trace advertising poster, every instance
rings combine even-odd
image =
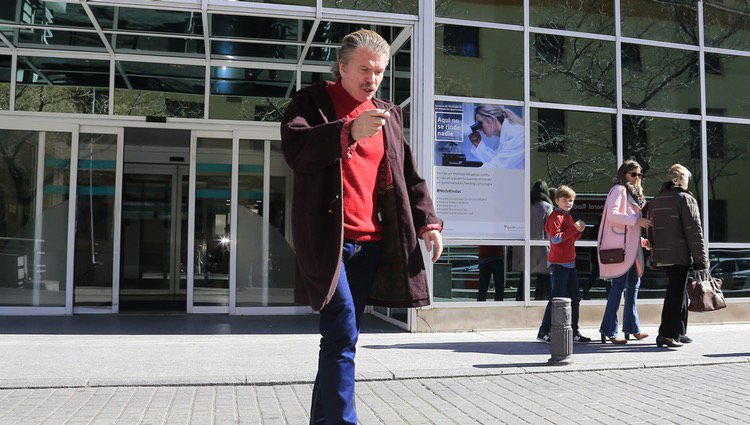
[[[525,151],[523,113],[522,107],[490,104],[446,102],[438,101],[435,108],[436,119],[435,148],[436,190],[435,201],[438,214],[446,222],[443,231],[445,236],[459,238],[497,239],[512,239],[523,238],[524,210],[524,185]]]

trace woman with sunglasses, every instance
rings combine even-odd
[[[600,329],[601,340],[604,344],[607,339],[614,344],[625,344],[631,334],[638,340],[646,338],[648,334],[641,332],[636,303],[640,282],[640,278],[644,270],[644,260],[642,248],[651,249],[648,240],[641,237],[641,228],[647,228],[652,225],[651,221],[641,216],[641,212],[646,203],[641,183],[643,177],[642,168],[636,161],[627,160],[619,167],[613,186],[608,195],[600,222],[597,246],[599,253],[600,276],[604,279],[611,279],[612,283]],[[624,290],[625,302],[623,316],[623,330],[625,338],[618,338],[618,319],[617,314]],[[602,261],[602,250],[624,250],[624,258]]]

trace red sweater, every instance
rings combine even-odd
[[[327,90],[332,100],[338,119],[346,118],[347,122],[341,135],[349,140],[342,140],[344,147],[351,145],[347,155],[343,155],[342,162],[344,233],[344,238],[360,242],[380,240],[382,227],[377,219],[377,203],[376,192],[378,181],[378,171],[384,157],[385,150],[384,139],[382,131],[373,136],[359,140],[354,144],[354,140],[350,138],[351,123],[363,111],[377,108],[372,101],[360,102],[353,98],[340,83],[328,85]]]
[[[552,264],[567,264],[574,263],[576,258],[575,243],[584,233],[578,232],[571,215],[556,208],[548,218],[545,224],[545,231],[550,237],[550,250],[548,256],[548,262]]]

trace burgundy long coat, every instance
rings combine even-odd
[[[289,105],[281,124],[282,150],[287,162],[294,173],[292,216],[293,239],[296,252],[295,302],[311,306],[315,310],[320,310],[327,304],[336,288],[340,269],[343,239],[342,162],[341,132],[345,121],[337,119],[333,103],[325,88],[329,83],[325,82],[299,90]],[[394,107],[383,130],[387,155],[393,179],[393,186],[377,192],[378,210],[383,221],[381,261],[368,304],[389,307],[415,307],[429,304],[429,296],[422,254],[418,242],[416,230],[430,224],[443,224],[436,214],[425,181],[418,175],[411,150],[404,138],[401,108]],[[391,103],[377,98],[372,100],[378,108],[386,109]]]

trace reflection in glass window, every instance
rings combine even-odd
[[[640,163],[643,169],[644,177],[642,183],[647,199],[657,195],[665,177],[667,171],[672,164],[679,163],[688,168],[693,174],[692,178],[689,183],[689,190],[696,195],[700,202],[702,189],[701,184],[701,159],[700,150],[694,148],[695,144],[694,127],[700,123],[696,121],[623,115],[623,154],[625,159],[633,159]]]
[[[65,306],[68,212],[71,154],[71,133],[63,133],[6,130],[0,130],[0,243],[0,270],[6,271],[0,274],[0,306]]]
[[[700,107],[700,97],[699,76],[695,71],[698,61],[698,52],[640,45],[634,48],[627,44],[623,44],[623,103],[626,108],[668,112],[687,113],[688,109]],[[633,54],[637,51],[637,57]]]
[[[750,179],[750,126],[735,124],[728,124],[714,123],[723,128],[722,132],[725,138],[725,156],[713,158],[709,155],[707,172],[709,205],[709,236],[711,242],[750,242],[750,228],[747,224],[747,212],[750,207],[750,197],[746,185],[742,184]]]
[[[523,100],[523,33],[519,32],[481,28],[478,31],[478,57],[457,56],[452,50],[454,46],[445,43],[445,33],[450,26],[439,24],[436,28],[436,46],[435,67],[436,93],[442,95],[466,96],[499,99]]]
[[[226,119],[260,121],[280,121],[286,107],[296,87],[296,80],[294,71],[285,71],[233,68],[223,67],[211,67],[211,91],[209,115],[213,119]]]
[[[401,0],[371,1],[349,0],[323,0],[323,7],[333,8],[348,9],[394,13],[417,15],[419,10],[419,0]]]
[[[192,34],[203,35],[202,18],[200,12],[186,11],[163,10],[152,8],[134,8],[91,5],[93,13],[104,30],[134,31],[178,34]]]
[[[232,222],[230,222],[231,194],[232,139],[198,138],[196,148],[195,217],[195,235],[194,294],[193,298],[195,306],[227,306],[229,302],[229,293],[230,238]]]
[[[78,4],[46,1],[27,1],[5,0],[0,2],[0,22],[4,22],[37,25],[49,25],[69,27],[93,28],[91,22],[82,6]]]
[[[531,108],[531,183],[542,179],[551,189],[563,184],[572,187],[577,193],[574,211],[576,217],[588,223],[582,239],[589,240],[596,240],[602,208],[616,171],[616,140],[614,136],[615,126],[614,115],[583,112],[564,111]]]
[[[77,190],[74,273],[74,302],[76,306],[112,306],[113,245],[116,156],[117,152],[117,136],[112,134],[102,134],[82,133],[79,137],[78,182]]]
[[[722,287],[722,291],[726,297],[746,297],[750,296],[750,249],[730,249],[722,248],[720,249],[709,249],[710,272],[712,276],[722,279],[723,283]]]
[[[118,61],[116,68],[115,91],[115,114],[120,115],[150,116],[192,118],[204,118],[204,100],[205,74],[204,67],[175,64],[166,64],[127,62]]]
[[[536,27],[554,28],[566,30],[612,35],[614,34],[614,2],[610,0],[530,0],[530,25]]]
[[[468,27],[452,25],[445,25],[443,35],[444,54],[455,56],[473,57],[477,58],[480,57],[479,50],[479,27]]]
[[[497,246],[447,246],[439,260],[433,266],[433,297],[436,302],[465,301],[523,301],[523,247]]]
[[[704,8],[704,36],[706,46],[712,47],[741,50],[750,50],[750,28],[747,23],[750,12],[750,3],[745,0],[706,0],[703,2]]]
[[[698,44],[698,21],[697,2],[689,0],[621,0],[621,31],[623,37],[629,37],[696,45]]]
[[[320,23],[313,39],[313,43],[339,44],[345,35],[360,29],[367,29],[375,31],[384,38],[387,42],[391,43],[394,39],[403,29],[399,27],[377,26],[361,23],[324,21]],[[305,33],[309,32],[309,28],[305,25]]]
[[[16,110],[39,112],[52,112],[94,114],[107,114],[109,99],[109,62],[101,60],[67,59],[18,56],[18,63],[16,98]]]
[[[106,52],[106,50],[99,35],[95,32],[74,31],[51,29],[43,29],[36,28],[32,29],[20,29],[18,33],[18,46],[23,47],[44,48],[48,49],[53,48],[62,48],[72,50],[82,50]]]
[[[615,78],[615,47],[613,42],[545,34],[533,34],[534,40],[531,58],[531,98],[538,101],[613,107],[616,101]]]
[[[745,57],[718,55],[710,55],[715,61],[709,61],[707,53],[706,58],[706,107],[722,111],[723,115],[742,118],[750,118],[750,87],[747,83],[748,70],[750,66],[750,58]]]
[[[211,27],[212,37],[247,39],[262,39],[295,41],[306,40],[312,25],[312,21],[298,20],[253,16],[248,16],[221,14],[211,14]]]
[[[435,9],[435,16],[440,17],[462,19],[477,21],[523,25],[523,0],[507,0],[502,2],[488,1],[464,0],[436,0]]]
[[[0,110],[8,110],[10,103],[10,92],[11,70],[11,56],[0,55]]]
[[[152,53],[173,54],[181,56],[204,57],[205,53],[205,44],[203,38],[164,37],[145,34],[141,35],[123,34],[110,34],[109,38],[112,48],[119,53]]]

